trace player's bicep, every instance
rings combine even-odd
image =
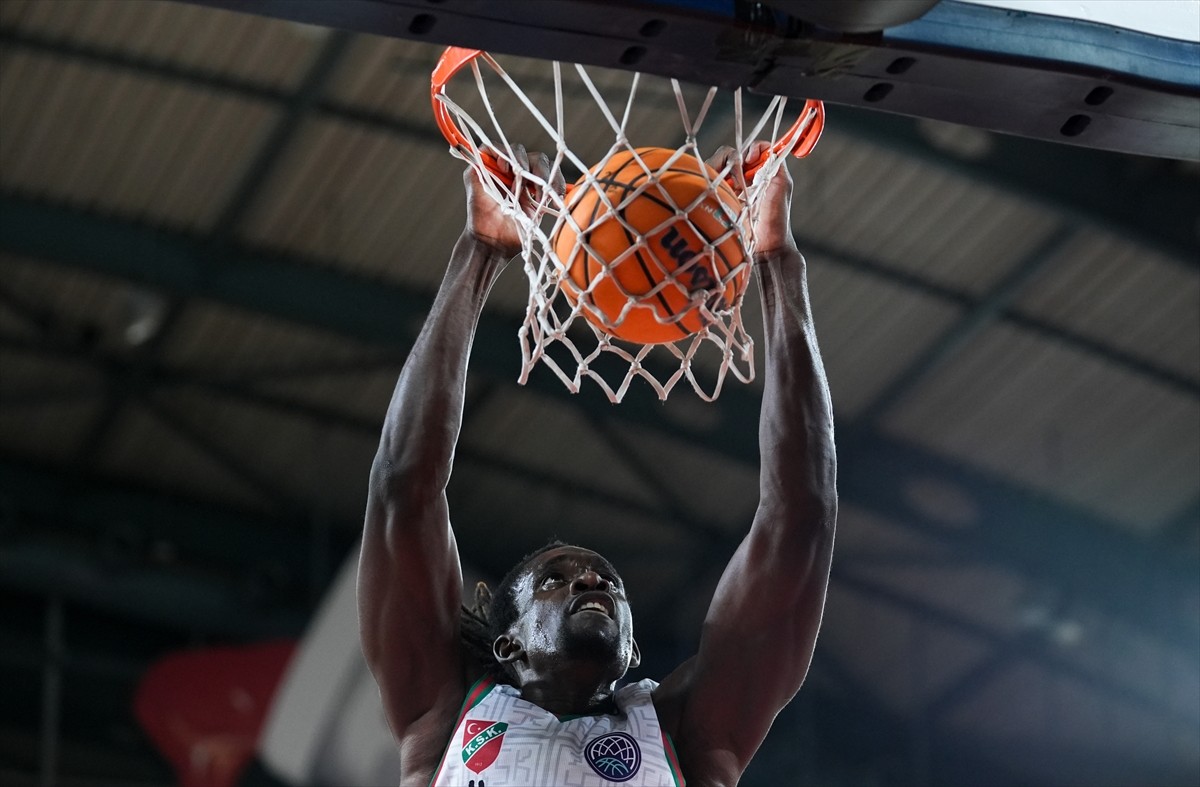
[[[436,494],[423,501],[373,494],[369,501],[359,566],[358,591],[359,620],[364,656],[380,687],[386,712],[395,732],[402,735],[408,723],[429,711],[448,688],[462,688],[462,652],[459,640],[459,614],[461,602],[461,570],[443,493]]]
[[[766,735],[776,715],[798,691],[810,665],[823,610],[832,551],[833,523],[805,522],[792,526],[763,528],[757,521],[734,555],[714,593],[681,707],[678,729],[681,748],[725,750],[744,768]]]

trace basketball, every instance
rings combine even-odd
[[[591,171],[594,180],[580,178],[566,203],[572,220],[564,221],[552,239],[554,250],[568,273],[559,286],[573,305],[584,299],[583,313],[588,321],[612,337],[642,344],[659,344],[681,340],[705,328],[704,303],[710,312],[729,311],[744,292],[750,274],[737,220],[743,204],[712,168],[688,155],[679,156],[666,170],[660,170],[677,151],[661,148],[643,148],[616,154]]]

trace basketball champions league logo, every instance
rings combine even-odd
[[[625,782],[635,776],[641,766],[641,752],[636,740],[628,734],[621,732],[613,732],[594,739],[585,746],[584,752],[586,761],[597,774],[610,782]]]

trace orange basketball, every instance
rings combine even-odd
[[[574,223],[564,222],[553,238],[554,250],[569,273],[560,286],[572,304],[585,298],[584,315],[591,323],[616,338],[644,344],[656,344],[681,340],[705,327],[698,303],[707,303],[711,311],[728,311],[745,290],[750,272],[737,221],[742,202],[723,181],[713,190],[707,181],[717,180],[717,173],[688,154],[681,155],[667,170],[658,171],[676,151],[662,148],[640,148],[636,153],[620,152],[592,170],[594,185],[582,177],[569,196],[568,207]]]

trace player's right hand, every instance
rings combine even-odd
[[[515,256],[521,250],[521,241],[516,217],[507,213],[502,205],[491,198],[484,189],[473,166],[468,166],[463,176],[467,197],[467,231],[509,257]],[[547,181],[559,194],[563,194],[564,182],[560,171],[550,180],[550,160],[546,154],[538,152],[528,153],[522,145],[514,145],[513,150],[516,161],[516,168],[503,156],[496,156],[498,174],[504,179],[513,181],[513,188],[520,188],[522,193],[521,207],[527,216],[532,215],[542,186],[537,182],[525,177],[523,173],[530,173],[543,181]]]
[[[788,168],[790,156],[785,156],[776,173],[767,185],[761,201],[757,220],[754,227],[756,259],[772,254],[786,248],[796,248],[791,228],[791,207],[793,191],[793,180]],[[752,145],[747,156],[747,162],[752,165],[760,157],[769,155],[770,143],[759,141]]]
[[[788,247],[794,248],[794,241],[790,225],[793,180],[788,169],[788,160],[786,156],[761,197],[757,219],[754,226],[754,252],[756,259],[771,254]],[[758,162],[761,157],[770,155],[771,142],[755,141],[747,150],[744,160],[744,166],[748,167]],[[736,152],[732,147],[724,146],[717,150],[707,163],[718,172],[722,172],[730,163]],[[733,178],[729,183],[736,191],[745,186],[741,178]]]

